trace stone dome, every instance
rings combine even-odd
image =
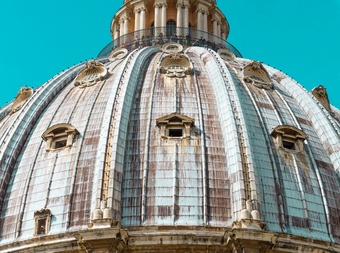
[[[13,102],[0,110],[0,155],[1,159],[0,182],[0,252],[7,252],[287,252],[340,252],[340,110],[330,105],[325,87],[319,86],[309,92],[287,75],[265,64],[243,58],[228,46],[215,44],[208,31],[195,30],[202,38],[159,37],[151,27],[142,30],[152,36],[152,43],[141,36],[127,44],[123,34],[116,38],[111,50],[104,50],[97,59],[73,67],[61,73],[37,89],[22,88]],[[127,6],[149,1],[125,1]],[[215,6],[215,1],[202,1]]]

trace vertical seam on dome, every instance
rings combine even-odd
[[[194,71],[193,75],[195,80],[196,88],[197,105],[199,118],[200,125],[202,129],[201,130],[201,139],[202,143],[201,147],[202,157],[202,179],[203,187],[202,185],[203,191],[203,221],[204,225],[208,225],[209,223],[208,216],[209,212],[208,207],[208,189],[209,185],[207,173],[206,154],[206,138],[204,122],[203,118],[204,118],[202,105],[201,100],[201,93],[197,76],[196,71]],[[190,60],[193,67],[193,70],[195,70],[195,65],[192,61],[185,52],[186,57]]]
[[[244,190],[246,200],[243,203],[243,208],[246,208],[246,201],[252,199],[251,193],[252,191],[250,184],[250,171],[248,157],[247,158],[248,153],[248,149],[245,144],[246,140],[244,133],[247,130],[242,127],[242,125],[246,125],[241,122],[245,120],[241,117],[242,113],[241,107],[234,101],[239,99],[232,91],[231,86],[229,86],[229,89],[226,89],[228,94],[231,101],[231,105],[233,109],[233,115],[235,120],[238,143],[239,148],[242,167]],[[214,60],[220,71],[225,73],[223,76],[223,80],[226,87],[228,87],[226,78],[226,74],[224,70],[223,65],[218,57],[216,53],[211,50],[208,50],[212,56]],[[229,78],[230,79],[233,83],[233,78]],[[230,71],[226,68],[228,72]],[[240,111],[237,109],[240,108]]]
[[[70,226],[71,218],[71,214],[73,203],[72,204],[74,194],[74,190],[77,172],[78,170],[79,156],[80,158],[83,143],[85,139],[85,134],[87,130],[89,122],[91,117],[87,117],[83,117],[88,119],[88,120],[84,129],[83,134],[83,138],[80,138],[80,142],[78,148],[76,158],[74,164],[74,172],[72,176],[70,187],[70,190],[67,216],[66,225],[67,230]],[[94,108],[97,100],[105,85],[107,81],[105,79],[101,85],[97,93],[88,115],[91,115]],[[69,121],[71,117],[70,115],[69,119]],[[81,97],[80,95],[79,98]]]
[[[16,237],[19,237],[20,235],[22,223],[22,219],[25,211],[27,196],[28,198],[28,190],[32,176],[34,167],[36,163],[37,157],[38,159],[38,154],[40,150],[43,145],[43,142],[40,142],[39,148],[37,150],[34,161],[30,170],[30,175],[27,182],[24,192],[23,197],[24,195],[24,199],[25,200],[21,201],[21,207],[22,207],[19,213],[18,214],[18,219],[15,234],[16,232]],[[70,74],[66,76],[55,81],[57,83],[62,82],[70,75],[74,74],[77,70],[77,69],[81,67],[83,65],[79,65],[69,70]],[[51,119],[48,125],[50,125],[53,119],[53,117],[51,117]],[[40,93],[33,93],[38,95]],[[33,95],[31,98],[33,99]],[[41,88],[40,91],[42,90]]]
[[[141,220],[142,224],[146,222],[146,218],[147,198],[148,176],[149,165],[150,139],[150,133],[152,117],[153,103],[154,94],[156,85],[157,77],[159,74],[159,70],[164,53],[163,52],[159,58],[159,59],[153,80],[152,85],[152,92],[150,95],[150,104],[148,114],[148,118],[146,135],[145,148],[145,156],[143,168],[142,183],[142,197]]]
[[[269,159],[273,167],[273,173],[275,185],[276,189],[278,187],[279,192],[277,193],[281,194],[281,189],[279,181],[281,180],[279,175],[278,174],[278,169],[276,164],[275,157],[271,148],[270,147],[269,132],[267,131],[262,114],[257,105],[247,85],[244,85],[241,78],[240,77],[240,81],[248,95],[254,107],[260,123],[263,134],[266,143],[268,153],[270,154]],[[278,203],[278,208],[279,212],[278,212],[280,219],[280,226],[282,230],[282,231],[286,231],[285,224],[285,209],[283,204],[279,197],[281,196],[279,194],[277,203]],[[226,62],[227,67],[232,69],[232,67]],[[265,214],[263,211],[262,214],[265,218]],[[235,75],[237,75],[236,71],[235,70]]]
[[[323,205],[327,222],[327,228],[329,237],[333,243],[334,242],[335,242],[331,232],[331,228],[330,215],[328,207],[328,203],[323,185],[322,179],[320,173],[310,146],[308,141],[306,138],[305,143],[306,141],[306,148],[308,152],[311,162],[317,177],[318,184],[320,188],[321,193],[323,202],[324,205]],[[287,102],[285,101],[280,93],[276,91],[279,96],[286,106],[289,112],[293,118],[297,126],[302,130],[301,126],[296,118]],[[294,163],[296,163],[295,158],[294,159]],[[308,210],[306,207],[306,212],[308,212]]]

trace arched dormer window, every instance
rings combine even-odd
[[[285,125],[281,125],[277,127],[272,131],[271,135],[274,139],[279,148],[279,149],[292,153],[296,153],[303,152],[304,140],[307,139],[307,135],[301,130],[293,126]]]
[[[79,133],[76,129],[76,128],[69,124],[61,123],[63,124],[58,124],[53,126],[48,129],[42,134],[42,139],[47,142],[46,143],[46,151],[51,151],[58,150],[69,147],[71,146],[74,140],[76,135]]]
[[[243,72],[244,76],[243,80],[247,83],[251,84],[259,88],[267,89],[268,90],[273,88],[274,86],[266,70],[261,63],[254,61],[245,67]]]
[[[51,211],[48,209],[42,209],[34,212],[35,227],[34,232],[34,236],[40,236],[48,234],[50,229],[51,217]]]
[[[160,128],[160,133],[162,138],[189,138],[190,136],[190,132],[191,128],[194,123],[194,119],[178,113],[173,113],[171,114],[157,119],[156,123],[159,128]]]

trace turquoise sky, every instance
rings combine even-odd
[[[12,100],[21,86],[38,87],[61,71],[77,63],[96,57],[103,47],[111,41],[110,34],[110,23],[113,16],[124,0],[100,0],[96,1],[84,0],[12,0],[2,2],[0,12],[1,34],[0,47],[1,63],[0,68],[2,90],[0,96],[0,107]],[[247,58],[261,61],[286,73],[303,85],[308,90],[321,84],[326,87],[332,104],[340,109],[340,63],[340,0],[233,0],[219,0],[218,4],[228,19],[231,27],[230,35],[228,40]]]

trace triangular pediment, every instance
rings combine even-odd
[[[191,118],[182,114],[176,113],[171,113],[171,114],[164,116],[156,120],[157,125],[163,124],[176,123],[184,124],[188,124],[192,125],[194,123],[194,119]]]

